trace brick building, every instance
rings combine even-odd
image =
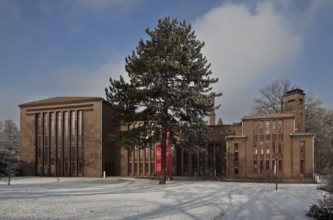
[[[232,179],[264,179],[269,180],[278,177],[286,181],[293,182],[295,181],[300,182],[311,181],[313,177],[314,149],[314,134],[308,133],[304,133],[305,129],[304,120],[304,94],[302,90],[298,89],[287,92],[284,98],[284,113],[280,114],[247,115],[242,118],[242,131],[241,135],[231,135],[226,138],[227,170],[226,177]]]
[[[20,105],[21,111],[21,161],[22,169],[25,175],[62,176],[101,176],[103,171],[108,175],[135,176],[155,176],[158,168],[158,154],[157,147],[133,150],[118,149],[115,143],[111,143],[108,139],[108,134],[120,128],[110,105],[101,98],[87,97],[58,97],[28,103]],[[296,89],[286,93],[284,101],[284,113],[277,114],[248,115],[243,117],[241,122],[228,125],[223,124],[221,120],[215,125],[215,112],[211,112],[210,122],[210,141],[205,152],[190,153],[170,146],[167,152],[168,169],[172,176],[207,177],[222,177],[226,179],[237,180],[269,181],[275,178],[275,174],[286,181],[293,182],[303,182],[312,180],[313,170],[313,152],[314,134],[304,133],[304,94],[302,90]]]
[[[95,97],[56,97],[48,99],[26,103],[19,106],[21,111],[20,115],[21,133],[21,154],[20,152],[21,165],[24,175],[59,176],[102,176],[102,171],[106,171],[106,175],[119,174],[115,171],[119,170],[120,158],[115,155],[116,149],[113,143],[108,140],[108,134],[117,129],[113,112],[111,106],[101,98]]]

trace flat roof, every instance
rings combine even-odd
[[[242,120],[251,120],[258,119],[256,120],[265,119],[271,119],[288,118],[295,118],[297,117],[293,114],[287,113],[270,113],[268,114],[260,114],[244,115],[242,118]]]
[[[19,105],[20,108],[25,107],[37,106],[41,106],[57,104],[63,104],[74,103],[85,102],[98,101],[102,101],[102,100],[106,102],[103,98],[99,97],[54,97],[52,98],[44,99],[30,102],[24,103]]]

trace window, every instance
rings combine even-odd
[[[134,173],[133,171],[134,175],[137,174],[138,170],[137,171],[138,168],[137,163],[134,163]]]
[[[278,153],[282,153],[282,141],[279,141],[278,149]]]
[[[239,166],[238,161],[238,144],[237,142],[234,146],[234,160],[235,170],[235,174],[238,174],[238,164]]]
[[[151,163],[150,170],[151,168],[151,174],[154,174],[155,170],[154,172],[154,163]]]
[[[139,163],[139,173],[142,174],[143,172],[143,163]]]
[[[263,121],[260,121],[259,124],[260,134],[263,134],[264,132],[264,126]]]
[[[305,141],[301,141],[300,144],[300,159],[301,157],[300,162],[300,173],[303,174],[305,173],[305,161],[304,163],[305,157]]]
[[[277,133],[277,128],[276,130],[277,126],[276,128],[277,125],[277,122],[276,121],[272,121],[272,133],[275,134]]]
[[[57,112],[56,115],[57,120],[56,125],[57,129],[56,127],[57,145],[57,174],[58,176],[62,176],[63,174],[63,146],[62,129],[62,112]]]
[[[300,173],[303,174],[305,173],[305,165],[304,160],[301,160],[300,163]]]
[[[253,169],[254,167],[253,174],[256,175],[258,174],[258,169],[257,160],[254,160],[254,165]]]
[[[146,161],[145,166],[145,173],[148,174],[149,170],[149,165]]]
[[[282,132],[282,120],[278,120],[277,125],[277,131],[280,135]]]
[[[277,161],[280,163],[278,163],[279,167],[279,172],[282,172],[282,167],[283,163],[282,165],[282,160]]]
[[[302,141],[300,143],[300,153],[303,154],[305,153],[305,143],[306,142]]]
[[[268,160],[266,160],[266,176],[269,177],[270,175],[270,161]]]
[[[270,121],[265,121],[265,134],[270,134]]]
[[[276,162],[274,159],[272,162],[272,166],[274,174],[278,173],[275,171],[277,171]]]
[[[258,122],[254,121],[253,126],[253,134],[256,135],[257,133],[257,123]]]
[[[254,153],[255,155],[258,154],[257,143],[258,142],[254,142]]]
[[[270,154],[270,141],[266,141],[266,154]]]
[[[72,147],[75,146],[75,113],[76,112],[72,111],[70,113],[70,133],[71,145]]]
[[[43,120],[44,128],[44,146],[48,146],[48,132],[49,134],[48,129],[48,114],[46,113],[44,113],[44,122]]]
[[[128,174],[131,174],[133,172],[132,167],[132,163],[129,163],[128,166]]]

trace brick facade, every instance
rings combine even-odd
[[[314,134],[308,133],[304,133],[304,94],[302,90],[297,89],[286,93],[284,101],[284,105],[285,113],[275,114],[247,115],[242,118],[242,135],[236,136],[229,136],[226,138],[227,142],[227,172],[226,177],[232,179],[252,179],[269,180],[277,177],[291,182],[296,181],[304,181],[313,179],[314,143]]]
[[[155,148],[139,149],[131,151],[117,148],[116,142],[111,144],[108,135],[118,129],[128,129],[117,123],[115,114],[109,104],[101,98],[95,97],[57,97],[20,105],[21,113],[21,167],[25,175],[58,176],[101,176],[105,170],[106,175],[135,176],[155,176],[156,158]],[[228,125],[224,125],[221,120],[215,126],[215,112],[211,111],[210,126],[210,141],[205,151],[192,154],[181,149],[170,148],[170,168],[172,176],[213,177],[221,177],[228,179],[263,181],[273,180],[276,176],[287,181],[300,182],[312,179],[313,171],[313,152],[314,134],[304,133],[304,94],[302,90],[297,89],[286,93],[284,100],[284,113],[277,114],[248,115],[243,117],[241,122]]]
[[[20,105],[21,131],[21,165],[24,175],[57,176],[101,176],[104,170],[107,175],[116,174],[120,165],[119,156],[116,156],[116,152],[115,145],[108,140],[109,133],[117,129],[113,111],[108,103],[101,98],[95,97],[58,97],[22,104]]]

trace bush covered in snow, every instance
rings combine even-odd
[[[333,220],[333,170],[330,174],[325,186],[323,187],[321,187],[321,189],[326,191],[323,197],[323,198],[318,201],[319,205],[320,206],[314,205],[312,205],[307,213],[307,216],[316,217],[314,218],[321,219],[325,220],[323,219]]]

